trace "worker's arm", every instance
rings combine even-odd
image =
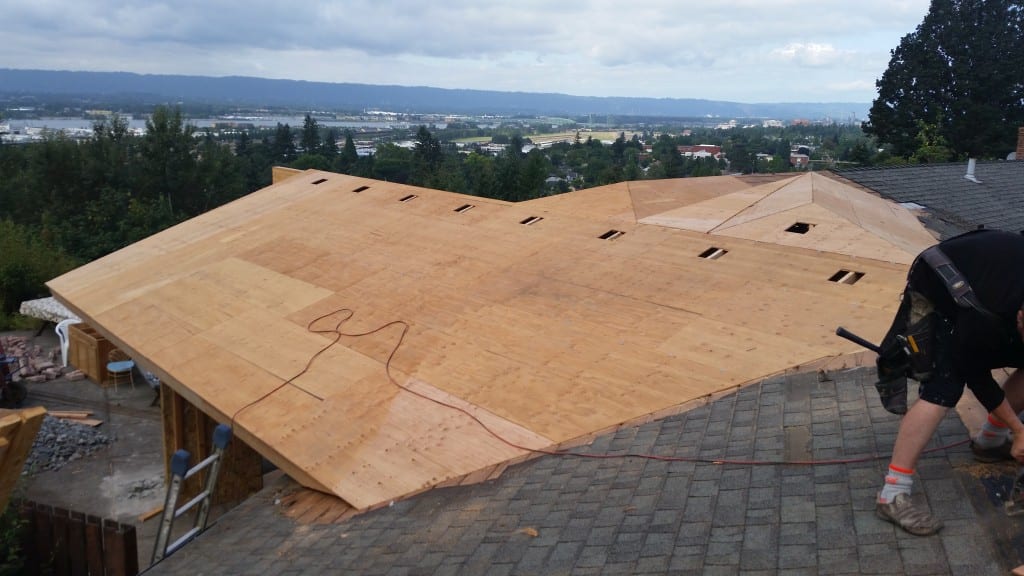
[[[1003,391],[992,377],[990,371],[978,370],[970,373],[967,378],[967,386],[990,414],[1005,424],[1012,431],[1014,440],[1011,449],[1011,455],[1020,462],[1024,463],[1024,426],[1010,404],[1006,399]]]
[[[1024,462],[1024,426],[1008,402],[1004,399],[1001,404],[990,413],[1008,426],[1013,434],[1013,444],[1011,450],[1011,455],[1020,462]]]

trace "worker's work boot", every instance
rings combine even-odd
[[[1012,440],[1007,437],[1002,444],[992,447],[981,447],[973,439],[969,445],[976,461],[984,463],[991,463],[1014,460],[1011,454]]]
[[[899,494],[889,503],[878,501],[876,505],[876,515],[880,518],[896,525],[909,533],[920,536],[925,536],[937,533],[944,525],[922,506],[914,503],[909,494]]]

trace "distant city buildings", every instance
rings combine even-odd
[[[703,144],[699,145],[689,146],[684,145],[676,146],[681,156],[692,158],[706,158],[710,157],[716,159],[720,159],[722,155],[721,147],[716,145]]]

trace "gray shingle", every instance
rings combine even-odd
[[[996,508],[978,477],[953,466],[969,464],[969,449],[961,445],[922,458],[915,491],[947,524],[938,536],[922,539],[904,534],[875,516],[874,499],[886,465],[885,457],[847,464],[795,465],[750,465],[545,456],[510,467],[501,478],[486,483],[431,491],[390,507],[369,512],[336,525],[299,526],[272,504],[274,485],[226,514],[207,532],[148,573],[152,575],[264,572],[395,574],[458,573],[545,574],[549,573],[628,574],[677,571],[701,573],[828,574],[859,573],[1000,574],[1021,563],[1012,522]],[[717,458],[731,431],[705,436],[710,423],[741,422],[744,435],[776,439],[778,450],[771,459],[800,451],[786,440],[806,442],[807,436],[786,434],[790,427],[805,428],[815,448],[822,438],[839,445],[840,457],[861,457],[889,451],[899,419],[880,408],[873,386],[873,369],[837,372],[829,382],[818,382],[814,374],[777,377],[752,386],[701,409],[609,433],[578,452],[638,452],[658,446],[658,453],[714,454]],[[956,443],[967,433],[953,411],[943,422],[934,445]],[[689,453],[673,445],[691,432],[697,449]],[[759,458],[757,442],[748,444],[736,459]],[[804,409],[802,421],[781,417]],[[706,438],[715,443],[716,450],[707,450]]]
[[[1024,161],[976,162],[975,175],[980,184],[964,179],[968,163],[926,164],[890,167],[853,168],[834,171],[840,176],[876,192],[882,196],[901,203],[912,202],[926,207],[938,221],[927,219],[924,224],[940,233],[943,238],[981,226],[1016,232],[1024,230]]]

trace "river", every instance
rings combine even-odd
[[[211,127],[215,124],[239,123],[258,127],[275,127],[278,123],[287,124],[294,129],[301,129],[304,122],[304,116],[228,116],[215,118],[186,119],[186,122],[200,129]],[[55,118],[21,119],[8,119],[3,122],[9,126],[12,132],[24,132],[28,129],[42,129],[74,131],[85,130],[92,130],[95,120],[83,118],[56,117]],[[318,119],[317,124],[322,127],[353,128],[364,128],[384,130],[409,127],[410,123],[398,121],[351,121]],[[146,119],[129,118],[128,121],[130,129],[145,130]]]

